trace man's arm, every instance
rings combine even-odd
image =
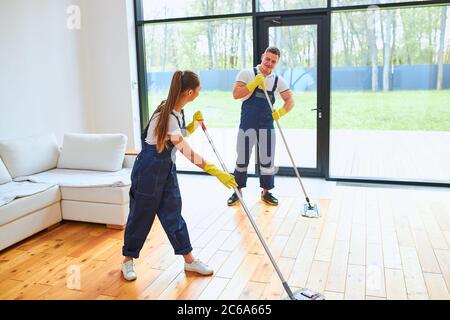
[[[232,92],[234,100],[235,99],[241,99],[247,96],[250,92],[246,86],[246,84],[245,83],[240,81],[236,81],[233,87],[233,92]]]
[[[264,76],[261,74],[256,75],[252,80],[247,81],[247,75],[246,70],[242,70],[239,74],[236,79],[236,81],[233,87],[233,95],[234,99],[241,99],[246,97],[252,92],[259,86],[265,90]]]
[[[291,90],[287,90],[280,93],[280,94],[284,102],[283,108],[286,110],[286,113],[290,112],[293,108],[295,104],[294,101]]]

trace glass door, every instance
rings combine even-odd
[[[303,176],[328,176],[329,108],[329,67],[329,58],[329,32],[326,26],[328,20],[326,16],[309,16],[305,17],[295,16],[279,17],[266,17],[259,20],[260,33],[257,59],[268,46],[277,46],[281,52],[281,58],[276,69],[276,73],[283,77],[292,92],[295,103],[294,109],[284,117],[279,122],[296,165]],[[280,175],[294,175],[291,161],[279,131],[277,133],[275,164]],[[274,108],[279,108],[284,104],[281,96],[277,96]]]

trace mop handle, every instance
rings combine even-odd
[[[209,142],[212,147],[214,152],[220,163],[222,167],[225,172],[228,172],[228,169],[227,169],[225,164],[219,154],[208,132],[205,123],[204,125],[204,121],[201,121],[201,126]]]
[[[276,123],[287,151],[293,166],[293,168],[299,181],[304,194],[306,198],[308,203],[309,203],[309,198],[308,196],[305,188],[300,177],[297,167],[295,163],[292,155],[289,148],[283,132],[279,123],[278,120],[275,120]],[[263,89],[264,92],[272,112],[275,111],[275,110],[269,97],[266,89]]]
[[[287,284],[277,264],[268,247],[253,218],[251,215],[249,210],[244,201],[240,192],[237,188],[233,188],[245,212],[248,217],[268,256],[272,263],[284,287],[290,298],[293,298],[294,296],[290,288]],[[201,122],[201,126],[210,144],[224,171],[228,172],[226,166],[216,148],[207,130],[206,126],[202,120]]]

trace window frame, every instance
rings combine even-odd
[[[252,5],[251,12],[228,14],[171,18],[165,19],[145,20],[143,13],[143,0],[134,0],[135,27],[137,58],[140,119],[141,131],[145,128],[149,119],[146,70],[144,28],[146,25],[155,24],[219,19],[249,17],[252,17],[253,37],[253,65],[256,65],[259,56],[260,40],[259,41],[260,27],[258,21],[265,17],[282,16],[288,15],[293,16],[297,15],[301,16],[316,15],[327,15],[331,18],[332,12],[366,10],[375,4],[343,6],[332,6],[332,0],[327,0],[327,6],[322,8],[299,9],[275,11],[258,11],[258,0],[251,0]],[[319,177],[332,181],[350,183],[363,183],[386,184],[441,187],[450,188],[450,183],[442,182],[433,182],[413,180],[396,180],[373,178],[334,177],[329,175],[329,156],[327,156],[324,165],[323,175]],[[450,0],[428,0],[426,1],[411,1],[376,4],[380,9],[397,8],[423,7],[427,6],[450,5]],[[326,45],[330,51],[328,54],[331,66],[331,44]],[[331,68],[330,73],[326,75],[326,81],[331,82]],[[326,93],[327,99],[331,99],[331,86],[328,93]],[[182,172],[192,174],[206,174],[202,172]],[[281,175],[291,176],[291,174],[282,171]],[[328,24],[329,32],[331,32],[331,23]],[[331,109],[328,117],[331,118]],[[328,153],[330,148],[328,140]],[[310,176],[303,174],[302,172],[302,176]],[[330,124],[328,127],[331,130]]]

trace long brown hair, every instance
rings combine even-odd
[[[155,112],[160,114],[154,131],[154,135],[156,136],[157,145],[156,143],[158,153],[164,150],[166,141],[168,126],[168,120],[171,113],[175,107],[175,104],[179,98],[180,94],[188,90],[195,90],[200,84],[199,78],[194,72],[190,71],[176,71],[173,75],[167,99],[161,102]]]

